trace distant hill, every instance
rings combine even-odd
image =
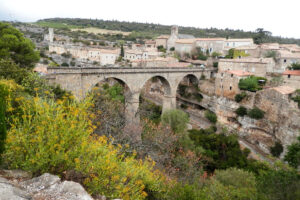
[[[134,32],[147,33],[147,35],[151,35],[154,37],[163,34],[170,34],[171,26],[167,25],[163,25],[150,23],[144,23],[130,22],[110,20],[91,19],[69,18],[51,18],[49,19],[38,20],[36,23],[42,26],[46,26],[56,28],[77,28],[96,27],[102,29],[114,30],[128,32]],[[185,27],[179,26],[179,32],[183,34],[190,34],[196,37],[213,37],[236,38],[251,38],[255,36],[256,32],[248,32],[241,30],[224,29],[220,29],[214,28],[206,29],[191,27]],[[289,38],[285,38],[276,36],[269,36],[265,42],[274,42],[290,44],[292,43],[300,45],[300,39]]]

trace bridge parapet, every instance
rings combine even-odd
[[[113,74],[111,73],[118,74],[139,73],[158,73],[158,72],[162,73],[166,73],[170,72],[174,73],[191,72],[189,73],[195,72],[216,71],[216,69],[207,69],[192,67],[182,67],[178,68],[164,67],[149,67],[145,68],[139,67],[117,67],[119,68],[114,67],[106,68],[108,67],[90,68],[81,68],[57,67],[48,68],[48,74],[62,74],[69,73],[67,74],[74,73],[83,73],[81,74],[87,73],[91,74],[95,73],[102,74]]]

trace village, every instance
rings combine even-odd
[[[38,63],[35,70],[42,75],[47,75],[47,67],[67,67],[76,68],[80,67],[139,68],[191,68],[210,69],[210,73],[204,72],[198,83],[200,100],[196,101],[183,95],[177,95],[177,107],[182,108],[191,116],[191,126],[198,128],[206,128],[210,126],[210,122],[205,122],[203,109],[212,111],[218,116],[219,122],[231,130],[236,130],[244,141],[266,155],[270,153],[270,148],[278,141],[283,147],[286,152],[286,146],[296,140],[300,119],[300,110],[297,104],[299,98],[300,80],[300,47],[295,44],[287,44],[269,43],[255,44],[252,38],[196,38],[192,35],[180,34],[177,26],[172,26],[170,35],[161,35],[152,40],[146,40],[139,43],[125,42],[118,46],[112,42],[106,41],[106,46],[93,42],[89,44],[78,42],[74,43],[70,37],[55,34],[53,28],[49,28],[49,33],[44,35],[44,40],[40,43],[48,47],[47,55],[52,59],[45,63],[45,59]],[[160,81],[156,82],[147,82],[144,91],[145,97],[159,105],[163,103],[163,85]],[[265,114],[263,119],[253,119],[245,114],[240,115],[236,113],[241,107],[245,110],[256,108],[261,109]],[[256,82],[258,88],[241,88],[240,81],[246,79]],[[190,87],[192,81],[187,76],[182,84]]]

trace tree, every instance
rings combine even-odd
[[[32,68],[36,62],[38,62],[40,57],[38,52],[34,50],[35,48],[34,44],[28,39],[24,37],[22,33],[18,30],[14,28],[10,25],[9,24],[0,22],[0,58],[5,59],[11,59],[16,63],[20,65],[20,67],[27,68]]]
[[[170,110],[169,110],[163,113],[161,119],[162,119],[162,123],[165,124],[169,125],[174,133],[182,133],[186,130],[189,119],[188,115],[184,112],[180,110],[174,109]]]
[[[121,48],[120,55],[123,59],[124,56],[124,49],[123,44],[121,44]]]
[[[293,168],[297,168],[300,164],[300,137],[297,138],[298,141],[292,144],[287,147],[288,151],[284,158],[284,160],[288,162],[290,166],[295,167]]]
[[[268,38],[272,35],[272,33],[268,31],[266,31],[262,28],[257,28],[255,32],[257,33],[253,36],[254,43],[256,44],[260,44],[266,42]]]
[[[275,169],[265,170],[261,172],[257,178],[257,188],[261,198],[259,199],[278,200],[296,200],[300,199],[300,176],[296,171],[292,170],[279,168],[280,169]]]
[[[276,141],[274,145],[274,147],[273,145],[270,149],[271,154],[276,157],[279,157],[280,155],[283,151],[283,147],[281,143],[277,141]]]

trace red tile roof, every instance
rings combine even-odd
[[[282,94],[289,94],[294,93],[296,89],[288,86],[278,86],[280,87],[275,87],[271,89],[277,90],[276,91],[281,93]]]
[[[291,75],[300,76],[300,70],[287,70],[281,74],[285,75]]]

